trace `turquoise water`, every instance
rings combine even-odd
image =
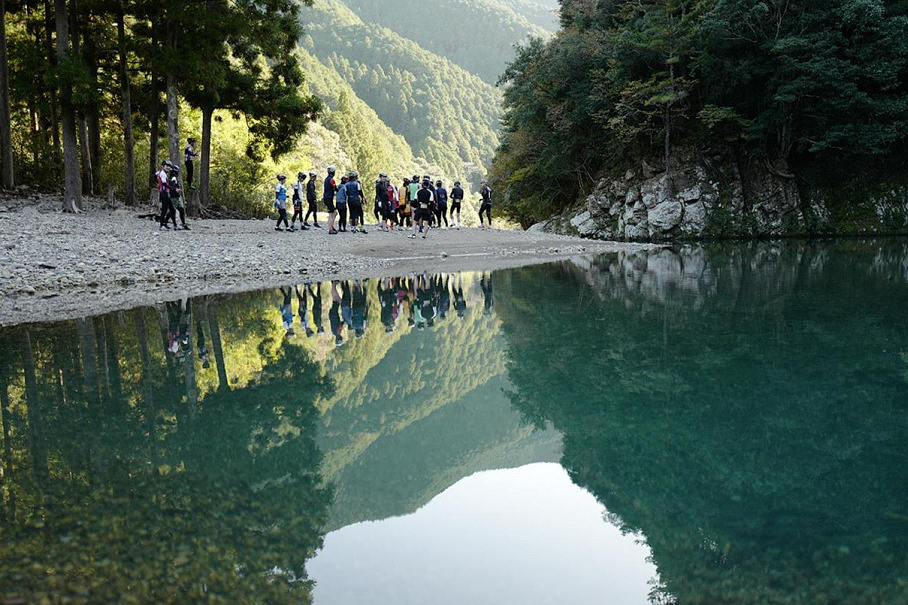
[[[0,598],[39,603],[593,603],[908,603],[908,425],[908,242],[884,240],[713,246],[608,255],[504,271],[308,284],[226,297],[198,297],[68,322],[34,324],[0,330],[2,437],[0,504]]]

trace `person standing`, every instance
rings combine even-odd
[[[492,191],[488,185],[487,181],[483,180],[481,184],[480,194],[482,199],[479,211],[479,217],[481,226],[481,230],[485,228],[483,222],[483,212],[487,216],[490,230],[492,227],[491,213],[492,201]]]
[[[388,178],[389,215],[390,229],[393,230],[398,223],[397,212],[398,214],[399,200],[399,195],[396,186]]]
[[[459,181],[456,181],[450,193],[451,201],[451,205],[450,212],[453,225],[459,230],[461,225],[461,207],[464,196],[464,192]],[[456,220],[455,217],[455,212],[456,214]]]
[[[317,219],[317,196],[315,182],[317,175],[314,171],[309,171],[309,182],[306,189],[306,195],[308,207],[303,223],[303,226],[308,227],[308,219],[311,213],[313,219],[313,225],[316,229],[321,227]]]
[[[338,228],[334,230],[329,229],[329,234],[341,232],[346,232],[348,211],[347,202],[346,184],[348,180],[346,176],[342,176],[340,184],[336,196],[336,206],[339,217],[338,222]]]
[[[275,231],[283,231],[281,224],[283,223],[287,230],[290,230],[287,218],[287,208],[286,203],[287,191],[284,183],[286,176],[282,174],[277,174],[277,182],[275,190],[275,197],[274,206],[278,213],[277,223],[275,227]]]
[[[364,217],[362,204],[363,200],[363,191],[361,185],[358,180],[358,173],[354,171],[349,174],[348,181],[345,186],[346,190],[346,195],[350,216],[350,221],[352,225],[351,232],[367,234],[361,223]]]
[[[449,227],[447,214],[448,196],[448,191],[443,187],[443,183],[440,179],[436,181],[436,186],[434,194],[436,201],[436,208],[435,212],[437,225],[441,229],[441,224],[443,219],[445,228]]]
[[[176,229],[176,220],[175,215],[178,210],[182,227],[183,230],[190,230],[186,222],[185,215],[185,200],[183,196],[183,189],[180,183],[180,170],[178,166],[173,166],[170,171],[169,192],[172,208],[171,212],[174,216],[174,229]]]
[[[336,234],[335,223],[337,215],[337,211],[334,204],[336,194],[338,190],[338,187],[334,177],[336,170],[334,166],[327,167],[327,175],[324,181],[323,196],[323,201],[326,206],[326,210],[329,215],[328,224],[329,234]]]
[[[386,173],[382,172],[379,176],[379,181],[376,186],[376,198],[379,208],[380,229],[387,232],[390,228],[389,223],[391,215],[390,210],[390,198],[388,188],[388,177]]]
[[[171,214],[174,210],[170,199],[169,190],[169,172],[172,165],[169,160],[163,160],[161,170],[156,173],[156,177],[159,195],[159,201],[161,205],[159,230],[170,230],[168,222],[171,218]],[[176,227],[175,216],[173,217],[174,227]]]
[[[308,230],[308,228],[304,222],[302,211],[302,196],[304,195],[305,187],[304,183],[306,176],[303,172],[298,172],[298,177],[297,181],[293,186],[292,204],[294,212],[291,219],[291,231],[295,231],[297,227],[295,227],[297,219],[299,219],[301,230]]]
[[[399,227],[411,227],[411,216],[412,200],[410,196],[410,184],[411,182],[409,178],[404,178],[402,187],[399,193],[398,220]]]
[[[413,233],[409,236],[411,239],[416,238],[417,229],[421,230],[423,234],[421,238],[426,239],[430,226],[432,212],[431,208],[433,201],[433,194],[429,188],[430,180],[426,179],[417,193],[414,211],[414,216]]]
[[[187,190],[191,191],[193,188],[194,163],[195,159],[199,157],[199,153],[195,151],[194,146],[196,142],[195,138],[189,137],[187,140],[187,145],[184,151],[184,164],[186,171],[186,178],[185,182]]]

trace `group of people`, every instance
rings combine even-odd
[[[380,173],[375,182],[373,202],[373,216],[381,231],[412,228],[411,238],[416,238],[420,232],[425,240],[432,227],[460,228],[464,191],[458,180],[448,192],[441,180],[432,181],[429,176],[405,178],[399,188],[391,182],[386,173]],[[337,180],[335,167],[329,166],[323,184],[321,199],[328,214],[327,230],[330,235],[348,231],[352,233],[365,233],[365,216],[366,194],[357,172],[353,171]],[[309,216],[313,218],[313,227],[321,228],[318,219],[318,194],[316,188],[317,172],[311,171],[307,174],[299,172],[291,194],[286,185],[287,175],[278,174],[273,205],[278,213],[275,231],[297,232],[297,219],[300,223],[299,230],[309,230]],[[479,212],[480,226],[485,229],[485,219],[491,229],[492,191],[487,182],[482,180],[480,194],[482,199]],[[288,196],[293,209],[292,216],[288,222]],[[302,212],[304,195],[307,206],[305,217]],[[448,220],[449,202],[451,222]]]
[[[170,230],[172,225],[172,229],[177,230],[176,216],[179,212],[182,230],[191,230],[187,224],[185,210],[186,206],[180,168],[167,159],[162,162],[161,170],[156,173],[157,188],[161,207],[159,218],[159,230]],[[187,146],[184,151],[184,163],[186,170],[186,181],[187,189],[191,190],[194,172],[194,161],[199,157],[199,153],[194,150],[195,139],[191,137],[187,139]]]
[[[421,330],[434,327],[437,323],[446,319],[452,308],[461,320],[466,316],[467,304],[462,276],[420,274],[407,277],[387,278],[374,280],[380,308],[379,319],[386,333],[392,333],[399,322],[405,321],[407,325]],[[328,327],[337,347],[343,346],[345,330],[356,338],[364,336],[369,316],[368,289],[372,280],[335,280],[330,283],[330,306],[328,312]],[[321,284],[306,284],[301,286],[281,288],[282,302],[279,307],[286,338],[294,336],[293,294],[298,301],[297,313],[302,331],[308,337],[326,332],[323,317],[323,290]],[[490,315],[493,304],[491,275],[484,274],[479,281],[484,300],[483,314]]]
[[[380,173],[376,180],[372,201],[374,219],[382,231],[412,229],[409,238],[416,238],[420,233],[424,240],[432,228],[461,228],[461,207],[466,193],[457,180],[449,192],[441,179],[433,180],[428,176],[404,178],[400,187],[393,184],[386,173]],[[322,187],[321,200],[328,215],[327,230],[330,235],[345,232],[365,233],[365,210],[367,195],[357,172],[353,171],[337,180],[335,167],[329,166]],[[278,174],[273,203],[278,215],[275,231],[296,232],[299,220],[299,230],[310,230],[310,216],[313,228],[321,228],[318,218],[317,172],[299,172],[290,191],[286,185],[287,175]],[[156,175],[160,205],[159,230],[191,230],[186,221],[186,205],[180,167],[165,159]],[[491,228],[492,190],[484,179],[480,189],[481,202],[479,210],[480,228]],[[184,152],[187,188],[191,190],[194,171],[194,162],[199,156],[194,147],[195,139],[190,137]],[[288,200],[294,213],[288,221]],[[176,225],[178,214],[182,226]],[[303,213],[304,198],[307,210]]]

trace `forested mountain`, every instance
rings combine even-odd
[[[488,163],[498,142],[496,131],[499,117],[500,95],[495,88],[449,61],[420,48],[418,44],[388,29],[364,22],[337,0],[319,0],[308,14],[309,19],[302,47],[318,58],[327,68],[344,78],[362,98],[392,130],[404,136],[416,154],[441,167],[446,176],[464,176],[463,163],[474,164],[474,171]]]
[[[557,12],[537,0],[437,0],[430,2],[419,0],[343,0],[365,22],[374,23],[416,42],[423,48],[448,59],[466,70],[479,76],[488,83],[494,84],[514,55],[514,45],[525,42],[529,36],[545,37],[557,28]],[[452,94],[457,89],[445,85]]]

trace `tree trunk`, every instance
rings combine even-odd
[[[159,132],[160,128],[159,121],[160,112],[159,95],[159,87],[160,73],[158,67],[158,62],[154,61],[151,71],[151,80],[150,84],[151,92],[148,111],[150,118],[149,172],[150,199],[153,205],[157,202],[156,183],[156,174],[158,162],[159,144]],[[156,56],[159,44],[158,35],[158,28],[152,28],[152,56]]]
[[[79,113],[77,122],[79,134],[82,195],[91,195],[92,191],[93,176],[86,120],[84,113]]]
[[[84,379],[85,400],[95,405],[99,400],[98,359],[97,336],[93,322],[91,318],[76,319],[76,324],[81,354]]]
[[[0,418],[2,418],[3,442],[3,476],[4,480],[12,479],[14,470],[11,441],[10,412],[10,402],[7,383],[5,379],[0,386]],[[6,492],[9,496],[8,506],[6,508],[8,521],[14,521],[16,516],[16,502],[14,489],[7,489]]]
[[[134,149],[135,145],[131,106],[131,98],[129,78],[127,67],[127,53],[125,29],[125,10],[122,1],[118,4],[117,19],[119,66],[119,76],[122,106],[121,115],[124,131],[125,188],[124,193],[125,203],[130,206],[137,205],[137,194]],[[154,162],[152,162],[152,172],[154,169]]]
[[[56,69],[58,61],[58,55],[54,49],[52,36],[55,30],[54,13],[52,9],[50,0],[44,0],[45,16],[45,27],[46,35],[45,37],[46,49],[51,72]],[[59,115],[57,100],[58,92],[52,88],[49,92],[50,117],[50,121],[54,158],[55,162],[59,158],[61,141],[60,140],[60,127],[58,119]],[[61,4],[64,11],[65,9],[65,1]]]
[[[37,167],[39,163],[39,147],[38,143],[40,134],[37,109],[35,107],[35,103],[34,99],[29,99],[28,101],[30,120],[30,139],[33,165]]]
[[[167,114],[168,145],[169,159],[174,166],[180,166],[179,110],[178,99],[175,78],[175,76],[171,68],[166,74],[166,92]],[[175,52],[176,48],[176,31],[168,20],[166,36],[166,41],[167,47],[171,52]]]
[[[208,309],[208,319],[209,329],[213,352],[215,359],[219,383],[219,391],[229,390],[229,384],[226,369],[219,328],[217,304],[212,304]]]
[[[157,414],[154,399],[154,392],[152,371],[146,327],[144,309],[136,309],[132,313],[138,341],[140,363],[142,370],[142,389],[145,408],[144,413],[147,425],[147,431],[150,449],[149,458],[153,462],[153,467],[157,467],[157,456],[155,423]]]
[[[75,112],[69,97],[71,91],[61,91],[61,110],[63,137],[64,159],[64,193],[63,208],[64,212],[79,212],[82,208],[81,181],[79,169],[78,152],[76,133]],[[54,0],[57,41],[57,57],[60,62],[65,59],[69,51],[69,30],[65,0]]]
[[[100,157],[100,151],[101,141],[99,108],[96,104],[87,109],[86,120],[86,124],[88,132],[88,151],[90,166],[92,173],[92,181],[90,190],[93,195],[101,195],[100,170],[101,166]],[[93,54],[91,60],[92,61],[90,69],[91,81],[96,90],[99,88],[97,58]]]
[[[106,365],[109,382],[110,395],[117,407],[123,405],[122,396],[122,377],[119,366],[119,348],[117,326],[111,317],[103,319],[106,332]]]
[[[179,110],[177,93],[174,76],[172,72],[168,72],[166,76],[167,118],[168,144],[168,155],[171,162],[174,166],[181,166],[180,158],[179,117]]]
[[[14,187],[14,170],[11,131],[11,122],[9,96],[6,23],[6,13],[5,0],[0,0],[0,22],[2,22],[2,29],[0,29],[0,184],[6,188]]]
[[[24,370],[26,405],[29,430],[29,443],[34,471],[38,482],[42,483],[48,476],[48,469],[46,451],[44,447],[42,420],[36,374],[36,367],[29,329],[23,329],[21,339],[21,350]]]
[[[85,114],[81,109],[76,114],[80,152],[82,195],[92,195],[93,176],[87,130]],[[70,0],[69,14],[70,22],[70,33],[72,52],[72,56],[81,59],[82,53],[77,0]],[[69,94],[65,91],[64,95]]]
[[[204,107],[202,110],[202,144],[200,162],[200,184],[199,189],[200,201],[201,207],[206,207],[210,205],[210,166],[211,130],[212,115],[214,110],[214,107]]]

